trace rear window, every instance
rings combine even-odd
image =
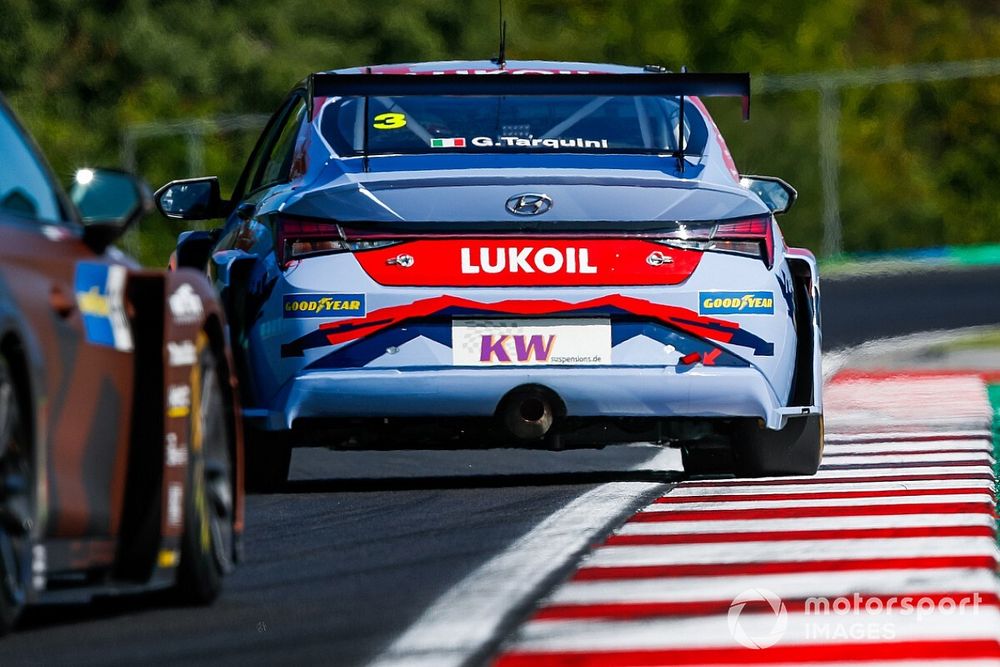
[[[679,103],[677,98],[629,96],[599,97],[575,96],[504,96],[436,97],[406,96],[359,98],[331,98],[325,101],[319,123],[323,136],[338,155],[347,156],[363,154],[366,140],[369,154],[409,154],[439,152],[493,152],[666,153],[678,150]],[[684,132],[686,153],[701,153],[704,147],[704,122],[694,106],[685,103]]]

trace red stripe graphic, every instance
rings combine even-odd
[[[848,559],[778,562],[718,563],[696,563],[669,565],[654,565],[595,567],[582,568],[572,577],[572,581],[588,581],[682,577],[782,574],[789,573],[888,570],[926,570],[963,567],[992,569],[996,567],[996,559],[992,556],[933,556],[926,557],[871,559]]]
[[[772,531],[672,534],[638,535],[613,535],[606,540],[603,546],[640,546],[775,541],[848,539],[853,540],[934,537],[994,537],[996,533],[992,526],[939,526],[883,528],[841,529],[833,530],[825,529],[782,531]]]
[[[877,516],[927,514],[953,514],[984,513],[992,515],[994,511],[993,504],[985,502],[964,502],[960,503],[920,503],[878,506],[812,506],[758,509],[720,509],[650,512],[641,512],[629,520],[636,523],[705,520],[745,520],[816,517]]]
[[[754,501],[817,500],[920,496],[953,495],[991,493],[991,489],[971,487],[971,488],[908,489],[830,491],[782,493],[710,495],[698,496],[664,496],[654,500],[655,504],[679,504]]]
[[[1000,640],[984,640],[948,640],[864,643],[775,646],[762,650],[741,648],[667,649],[606,651],[515,652],[503,655],[495,664],[499,667],[535,667],[542,665],[549,667],[650,667],[668,665],[716,665],[797,663],[803,662],[820,664],[836,662],[861,663],[895,660],[934,660],[945,661],[1000,658]]]
[[[426,317],[451,309],[462,309],[508,315],[551,315],[613,307],[641,317],[657,320],[697,336],[725,343],[732,342],[737,333],[741,331],[740,326],[732,322],[701,316],[689,309],[653,303],[645,300],[614,294],[576,303],[550,299],[528,300],[507,300],[494,303],[485,303],[452,296],[432,297],[401,306],[385,308],[369,313],[367,317],[327,323],[320,325],[331,345],[346,342],[396,325],[406,320]]]
[[[589,604],[556,604],[543,608],[533,617],[533,621],[579,620],[583,619],[630,620],[653,618],[726,614],[733,603],[732,599],[718,600],[663,602],[632,602]],[[868,602],[877,602],[876,611],[885,610],[890,603],[898,610],[902,598],[909,598],[911,605],[915,607],[918,601],[928,600],[936,606],[942,602],[971,609],[1000,606],[1000,598],[992,591],[945,593],[938,592],[870,595],[859,595],[856,601],[852,595],[843,596],[851,602],[851,611],[866,611]],[[782,602],[789,613],[827,613],[807,604],[807,598],[783,598]],[[744,603],[741,613],[775,613],[766,601],[753,601]]]

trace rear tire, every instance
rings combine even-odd
[[[821,462],[824,444],[824,434],[823,415],[811,415],[804,417],[789,418],[784,429],[777,431],[762,428],[752,422],[737,431],[733,444],[733,453],[737,463],[736,475],[747,477],[812,475],[816,473]]]
[[[268,493],[280,490],[288,479],[291,456],[291,446],[287,434],[280,432],[266,432],[248,428],[246,432],[245,479],[247,491],[253,493]]]
[[[11,370],[6,360],[0,356],[0,636],[7,634],[14,626],[26,602],[31,563],[32,483],[29,450],[29,438]]]
[[[226,407],[216,359],[203,334],[199,339],[199,363],[192,374],[191,426],[184,528],[177,591],[181,602],[192,604],[210,604],[221,592],[223,576],[232,570],[235,549],[232,438],[229,412]]]

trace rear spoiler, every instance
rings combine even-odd
[[[742,97],[743,120],[749,120],[750,102],[750,73],[664,73],[524,74],[448,74],[426,75],[398,74],[350,74],[318,73],[309,76],[307,83],[311,103],[317,97],[474,96],[532,95],[631,96],[659,96]],[[310,121],[314,104],[309,104]]]

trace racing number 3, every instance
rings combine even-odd
[[[406,126],[407,122],[405,115],[401,113],[387,112],[374,116],[373,128],[383,130],[399,129]]]

